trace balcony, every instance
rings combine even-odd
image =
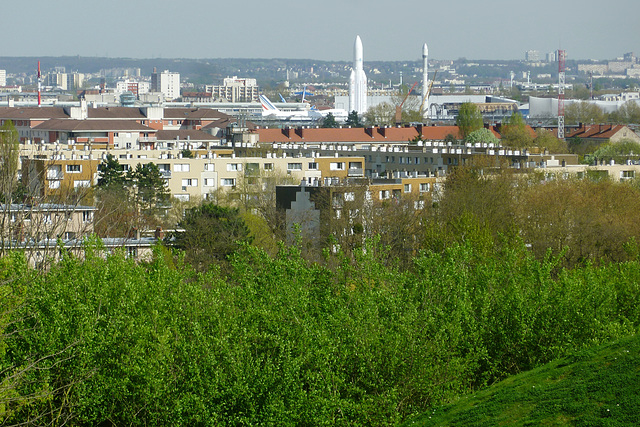
[[[348,177],[362,177],[364,176],[364,172],[363,168],[349,168],[348,171]]]

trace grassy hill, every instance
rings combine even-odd
[[[405,424],[405,426],[465,426],[536,425],[627,426],[640,424],[640,336],[634,336],[604,346],[593,348],[553,362],[536,369],[511,377],[484,390],[465,397],[452,404],[438,408]]]

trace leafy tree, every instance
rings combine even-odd
[[[616,123],[633,124],[640,124],[640,107],[637,102],[633,100],[629,100],[622,105],[618,110],[613,112],[609,114],[609,120]]]
[[[421,123],[425,120],[422,115],[418,109],[407,108],[403,108],[401,115],[401,119],[402,123]]]
[[[454,134],[450,133],[449,133],[445,136],[444,141],[446,143],[457,144],[458,142],[458,140]]]
[[[478,143],[482,143],[491,144],[489,143],[498,144],[500,140],[495,136],[491,130],[485,128],[481,128],[470,133],[465,137],[465,142],[473,144]]]
[[[134,190],[134,195],[137,203],[141,206],[142,210],[152,215],[157,214],[164,205],[168,202],[170,193],[166,185],[166,181],[162,176],[158,167],[155,163],[147,163],[143,165],[139,163],[136,168],[129,171],[126,176],[127,181]]]
[[[99,165],[99,177],[97,183],[98,187],[102,188],[113,187],[124,187],[126,180],[124,171],[117,158],[111,154],[107,154],[106,159]]]
[[[518,112],[514,112],[511,116],[506,119],[501,128],[502,145],[515,148],[529,148],[533,143],[533,138],[526,124],[522,115]]]
[[[585,162],[590,164],[594,162],[594,160],[603,160],[608,163],[610,160],[614,160],[617,164],[623,164],[627,159],[637,160],[640,155],[640,144],[630,139],[624,139],[614,143],[610,143],[602,145],[591,154],[585,155]]]
[[[329,112],[324,118],[323,118],[321,127],[324,128],[334,128],[338,127],[338,125],[335,118],[332,113]]]
[[[169,191],[157,165],[153,163],[139,164],[127,173],[123,172],[118,160],[109,154],[101,165],[96,194],[98,200],[95,221],[96,232],[102,236],[126,236],[134,229],[139,229],[147,227],[155,227],[159,216],[169,201]]]
[[[181,154],[183,158],[192,158],[194,157],[194,153],[190,150],[185,148],[180,151],[180,155]]]
[[[483,127],[483,118],[478,108],[475,104],[468,102],[461,104],[456,120],[456,124],[459,129],[461,138],[465,138],[470,133]]]
[[[498,164],[494,158],[488,156],[475,158],[466,164],[452,169],[448,174],[444,187],[444,191],[436,210],[438,225],[433,231],[441,236],[434,236],[437,244],[445,244],[438,239],[465,239],[470,232],[466,227],[472,227],[475,236],[485,233],[491,236],[508,235],[515,229],[513,201],[521,187],[513,184],[517,182],[513,170],[506,165]],[[483,229],[482,233],[476,232]]]
[[[242,218],[238,209],[219,206],[213,203],[206,202],[199,206],[186,211],[183,219],[178,224],[178,228],[182,231],[175,231],[171,245],[185,252],[185,259],[198,271],[208,271],[213,265],[224,263],[230,255],[238,249],[240,242],[250,242],[251,240],[248,227]]]
[[[1,202],[7,204],[12,203],[18,184],[17,178],[19,153],[19,136],[12,121],[8,120],[0,129],[0,194]]]
[[[368,109],[364,116],[367,125],[374,126],[376,125],[381,126],[387,125],[390,126],[394,125],[395,119],[395,107],[388,103],[384,102],[369,108]]]
[[[606,117],[601,108],[595,104],[584,101],[571,103],[565,107],[565,124],[577,124],[581,123],[586,124],[596,124],[605,122]]]
[[[544,129],[538,129],[536,132],[536,136],[534,140],[533,139],[533,144],[538,147],[542,150],[548,150],[551,154],[562,153],[566,153],[569,151],[567,142],[561,140],[556,137],[551,132]]]
[[[359,128],[364,126],[357,112],[354,110],[349,113],[347,119],[345,123],[345,126],[349,126],[353,128]]]

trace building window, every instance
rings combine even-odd
[[[344,170],[345,168],[345,163],[343,162],[331,162],[330,165],[330,170]]]
[[[49,181],[49,189],[59,189],[61,181],[57,180],[52,180],[54,181]]]
[[[388,199],[390,196],[390,192],[387,190],[381,190],[379,193],[379,197],[381,200]]]
[[[66,172],[69,173],[79,173],[83,170],[82,169],[81,165],[69,164],[67,165],[66,166]]]
[[[82,214],[82,221],[85,222],[91,222],[93,218],[93,212],[91,211],[83,211]]]
[[[302,163],[288,163],[287,168],[287,170],[302,170]]]
[[[265,163],[264,166],[264,170],[273,170],[273,163]]]
[[[127,246],[127,257],[129,258],[136,259],[138,256],[138,248],[129,246],[128,248]]]
[[[186,163],[187,164],[183,164],[175,163],[173,168],[174,172],[189,172],[190,170],[190,164]]]
[[[204,170],[208,172],[214,172],[215,170],[215,164],[211,163],[206,163],[204,166]]]
[[[47,172],[47,179],[51,180],[52,179],[62,179],[62,172],[61,165],[53,165],[48,167]]]
[[[241,171],[242,169],[242,164],[236,163],[230,163],[228,164],[227,165],[227,171]]]
[[[430,184],[428,183],[420,183],[420,192],[426,192],[430,191]]]
[[[404,184],[404,192],[406,193],[410,193],[412,190],[412,185],[410,184]]]
[[[309,162],[308,165],[308,169],[311,170],[317,170],[318,168],[318,163],[316,162]]]
[[[75,181],[74,182],[74,188],[79,188],[90,187],[90,181],[88,180],[77,180]]]
[[[215,185],[215,179],[211,178],[204,178],[204,184],[202,184],[206,187],[214,187]]]
[[[235,178],[222,178],[221,181],[221,185],[224,186],[235,186]]]
[[[198,184],[198,180],[196,179],[191,178],[187,179],[182,179],[182,186],[185,187],[197,186]]]

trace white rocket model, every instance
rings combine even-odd
[[[422,91],[423,113],[423,118],[428,118],[429,112],[429,98],[428,100],[429,93],[428,64],[428,48],[426,43],[424,43],[423,48],[422,54],[423,62],[423,82]]]
[[[361,39],[357,35],[354,46],[354,63],[352,71],[350,75],[349,84],[349,112],[355,111],[359,114],[364,114],[367,109],[367,79],[363,69],[363,49]]]

